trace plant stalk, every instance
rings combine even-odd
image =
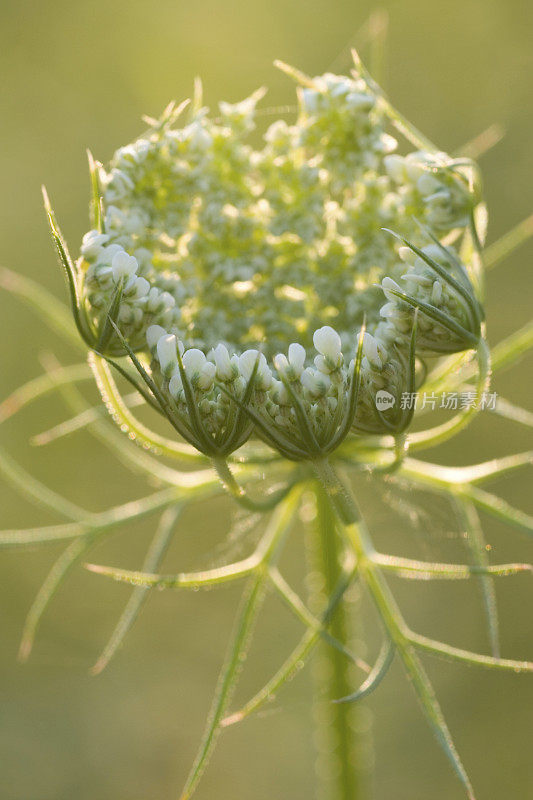
[[[338,703],[332,702],[353,693],[354,684],[351,672],[352,666],[342,653],[325,642],[319,645],[315,669],[315,693],[314,708],[317,785],[317,796],[324,800],[362,800],[367,797],[364,784],[364,758],[366,751],[363,747],[361,734],[357,730],[357,706],[350,703]],[[334,511],[322,486],[317,484],[315,488],[316,508],[316,519],[309,537],[309,555],[313,576],[310,588],[310,604],[315,612],[324,607],[338,583],[342,570],[344,546],[338,532]],[[338,641],[348,647],[350,621],[344,598],[338,605],[330,621],[329,630]]]

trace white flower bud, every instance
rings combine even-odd
[[[105,247],[101,248],[97,255],[96,263],[110,266],[115,255],[119,253],[124,252],[122,247],[117,244],[112,244]]]
[[[308,88],[303,88],[300,94],[301,99],[303,108],[310,114],[313,114],[317,112],[319,107],[319,103],[320,93],[314,89]]]
[[[257,350],[250,349],[244,352],[239,358],[239,368],[242,376],[248,382],[252,376],[257,360],[258,364],[255,379],[255,388],[261,391],[268,389],[272,382],[272,376],[268,367],[265,356]]]
[[[216,367],[216,374],[219,380],[226,381],[231,381],[236,377],[237,371],[231,360],[227,349],[224,344],[219,343],[213,352],[213,356]]]
[[[133,181],[127,173],[117,168],[113,168],[108,176],[106,190],[106,196],[110,199],[117,200],[133,190],[134,189],[134,185]]]
[[[383,160],[386,171],[390,178],[397,183],[401,183],[405,178],[405,167],[404,158],[396,154],[391,155],[387,155]]]
[[[134,286],[135,293],[135,297],[139,299],[147,296],[150,290],[150,283],[146,279],[142,277],[138,277],[135,281]]]
[[[391,278],[387,276],[382,279],[381,285],[386,298],[390,303],[397,304],[399,298],[396,297],[390,290],[401,292],[404,293],[398,283]],[[367,335],[365,332],[365,336]]]
[[[205,391],[209,391],[213,386],[216,375],[216,365],[210,361],[206,361],[200,372],[198,380],[198,387]]]
[[[161,337],[157,342],[157,356],[160,364],[161,370],[165,376],[169,377],[178,367],[177,356],[177,340],[175,335],[171,334],[168,334]]]
[[[424,172],[417,180],[417,188],[421,195],[427,197],[433,194],[443,187],[437,178],[432,174],[428,172]]]
[[[303,387],[308,393],[312,399],[317,399],[325,395],[331,383],[331,382],[328,376],[318,371],[311,368],[307,368],[302,373],[300,380]]]
[[[212,136],[205,128],[200,121],[196,120],[182,130],[184,139],[189,140],[194,148],[198,150],[206,150],[212,145]]]
[[[363,352],[371,366],[378,369],[382,369],[382,361],[379,353],[377,340],[367,331],[365,331],[363,341]]]
[[[306,352],[303,346],[297,343],[290,343],[288,350],[288,361],[296,377],[300,377],[302,370],[303,370],[306,357]]]
[[[314,363],[316,368],[321,372],[327,375],[332,371],[329,369],[327,361],[325,357],[319,354],[314,359]]]
[[[168,292],[165,291],[161,293],[159,300],[163,308],[170,309],[175,306],[175,298]]]
[[[427,171],[424,168],[423,163],[432,163],[432,157],[427,153],[420,151],[408,155],[405,160],[406,175],[408,179],[414,183],[416,183],[421,176]]]
[[[324,326],[313,333],[313,342],[315,347],[319,353],[325,356],[328,356],[333,359],[337,358],[341,351],[341,341],[340,337],[334,329],[329,326]]]
[[[431,297],[431,303],[438,306],[442,298],[443,288],[441,283],[437,279],[433,284],[432,288]]]
[[[91,230],[84,235],[82,240],[81,253],[85,258],[94,258],[99,254],[103,247],[109,240],[109,236],[96,230]]]
[[[386,133],[382,133],[379,140],[375,145],[375,150],[382,153],[387,154],[395,153],[394,152],[398,146],[397,140],[392,136]]]
[[[152,287],[149,292],[147,296],[147,303],[146,307],[149,312],[156,312],[159,304],[160,292],[158,288]]]
[[[369,94],[354,92],[349,92],[346,96],[345,101],[348,106],[353,109],[359,109],[363,111],[369,110],[375,103],[374,98]]]
[[[138,267],[138,263],[134,256],[130,256],[123,249],[113,257],[112,261],[113,277],[115,282],[118,283],[123,278],[128,278],[136,273]]]
[[[272,384],[271,393],[272,398],[274,402],[278,405],[289,405],[290,401],[288,393],[282,381],[273,380]]]
[[[401,260],[406,263],[412,263],[414,256],[413,252],[410,247],[405,245],[400,247],[398,253]]]
[[[380,312],[380,316],[386,319],[393,317],[398,313],[398,308],[395,302],[388,302],[381,307]],[[396,300],[396,298],[393,299]]]
[[[287,371],[289,367],[289,362],[287,358],[284,354],[280,353],[274,356],[273,361],[274,366],[278,372],[283,373]]]
[[[304,366],[306,355],[305,349],[301,345],[296,343],[289,344],[288,357],[281,353],[277,354],[273,360],[274,365],[277,371],[284,374],[288,380],[293,381],[299,379]]]
[[[196,384],[198,383],[202,370],[206,362],[206,356],[202,351],[196,348],[192,348],[184,351],[182,358],[184,370],[191,383]]]
[[[330,372],[336,369],[342,364],[341,341],[339,334],[334,329],[329,326],[324,326],[313,333],[313,342],[316,349],[324,358],[324,365]]]
[[[159,340],[164,336],[168,335],[167,331],[159,325],[152,325],[147,328],[146,333],[146,337],[148,348],[152,351],[156,346]]]
[[[178,399],[179,396],[183,389],[182,379],[179,371],[174,373],[170,379],[169,384],[169,391],[171,395],[174,399]]]

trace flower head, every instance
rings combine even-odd
[[[254,150],[245,137],[255,126],[256,108],[264,89],[237,104],[220,103],[220,117],[213,121],[205,108],[191,112],[180,128],[176,126],[177,112],[154,123],[148,134],[117,151],[108,168],[92,163],[93,185],[98,187],[93,216],[97,224],[84,236],[76,269],[78,308],[86,341],[105,355],[144,353],[150,364],[150,392],[181,435],[207,454],[229,453],[253,434],[267,441],[290,458],[302,458],[334,448],[350,433],[402,432],[411,420],[400,412],[400,395],[413,389],[416,358],[474,348],[480,336],[481,313],[468,272],[455,252],[440,243],[443,236],[464,237],[478,198],[467,168],[439,152],[395,153],[398,144],[388,131],[387,113],[363,76],[344,77],[328,73],[305,81],[298,91],[299,113],[293,124],[278,119],[263,135],[263,145]],[[392,398],[389,408],[377,408],[377,392]],[[382,231],[385,226],[395,231],[401,242]]]

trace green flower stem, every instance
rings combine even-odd
[[[350,663],[339,650],[332,648],[325,642],[320,642],[316,670],[315,704],[314,713],[316,726],[317,770],[319,796],[332,800],[358,800],[366,796],[364,774],[364,766],[361,736],[356,732],[355,717],[358,708],[349,704],[340,704],[333,702],[353,693],[353,683],[350,679]],[[332,595],[342,573],[344,545],[338,531],[334,512],[323,487],[319,484],[315,489],[317,512],[316,523],[310,545],[310,561],[320,580],[314,581],[310,600],[313,608],[322,606],[325,598]],[[329,624],[331,635],[343,645],[347,645],[349,623],[345,602],[341,601],[332,615]]]
[[[415,651],[411,637],[411,632],[405,623],[396,601],[376,564],[372,560],[374,549],[370,537],[362,520],[355,502],[347,488],[326,459],[313,461],[315,473],[324,490],[330,504],[339,517],[356,556],[360,573],[369,590],[389,636],[400,654],[405,669],[417,694],[428,720],[462,784],[469,800],[474,800],[473,788],[456,749],[431,684]]]

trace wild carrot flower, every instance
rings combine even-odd
[[[482,314],[468,273],[472,267],[439,241],[451,232],[464,238],[479,196],[468,188],[468,167],[456,168],[444,153],[396,155],[397,141],[387,130],[387,113],[363,76],[345,77],[327,73],[298,88],[299,115],[293,125],[277,120],[263,134],[261,147],[253,148],[246,137],[256,127],[256,108],[264,89],[235,105],[222,102],[213,118],[204,107],[170,112],[135,142],[116,151],[108,168],[93,164],[95,228],[85,234],[75,269],[80,314],[91,331],[93,348],[107,356],[133,351],[148,360],[149,389],[178,432],[204,454],[227,456],[253,435],[263,439],[288,458],[298,460],[335,450],[349,434],[405,432],[412,415],[399,414],[401,395],[416,390],[416,358],[478,348]],[[390,408],[379,409],[375,392],[386,392],[394,401]],[[387,234],[382,228],[390,227],[405,244]]]
[[[237,104],[222,102],[212,116],[197,94],[191,107],[170,105],[139,139],[117,151],[106,168],[90,159],[92,227],[83,238],[78,259],[73,262],[45,194],[52,236],[68,278],[75,321],[103,397],[116,422],[138,442],[190,466],[211,459],[222,484],[204,471],[178,472],[145,457],[140,466],[168,484],[168,492],[85,519],[78,508],[32,481],[30,493],[75,521],[61,528],[0,533],[0,544],[74,539],[48,578],[30,613],[20,653],[27,657],[40,615],[67,570],[112,526],[159,508],[167,508],[141,573],[94,565],[89,568],[138,587],[95,669],[103,669],[137,615],[147,587],[194,588],[248,578],[248,587],[202,744],[181,798],[189,800],[220,731],[262,706],[301,665],[319,639],[324,638],[339,704],[329,706],[322,733],[328,738],[337,799],[352,800],[361,797],[348,754],[354,733],[345,706],[377,688],[397,651],[431,725],[471,799],[473,791],[416,650],[489,667],[532,672],[533,664],[500,658],[491,576],[532,570],[528,564],[489,565],[475,505],[532,532],[531,518],[473,484],[531,462],[530,452],[459,470],[406,458],[409,447],[430,447],[460,431],[477,412],[472,405],[436,427],[411,432],[415,407],[409,400],[421,389],[474,388],[485,394],[491,372],[481,297],[485,212],[476,164],[466,159],[454,159],[432,147],[389,103],[357,59],[351,77],[327,74],[312,78],[281,64],[298,83],[296,120],[276,120],[261,135],[256,127],[263,88]],[[453,504],[472,542],[475,565],[427,563],[377,553],[349,482],[338,475],[336,466],[367,470],[445,495]],[[182,505],[209,497],[221,486],[250,511],[273,512],[260,543],[251,557],[218,568],[169,576],[156,573]],[[408,628],[384,578],[385,570],[403,577],[466,578],[477,573],[483,581],[492,655],[476,654],[420,636]],[[266,584],[273,586],[306,627],[305,637],[272,679],[239,711],[229,714],[229,702]],[[283,538],[310,491],[314,505],[324,606],[318,617],[297,595],[275,566]],[[366,584],[383,624],[384,644],[373,669],[346,648],[346,615],[342,600],[357,575]],[[110,366],[136,387],[139,399],[163,415],[173,430],[171,438],[155,434],[135,418],[114,381]],[[259,464],[283,477],[283,488],[257,500],[243,486]],[[370,673],[356,692],[351,685],[345,659]],[[520,336],[505,347],[502,364],[524,345]],[[404,154],[392,133],[399,130],[415,150]],[[0,464],[22,485],[21,471],[0,456]],[[328,626],[335,616],[335,636]]]

